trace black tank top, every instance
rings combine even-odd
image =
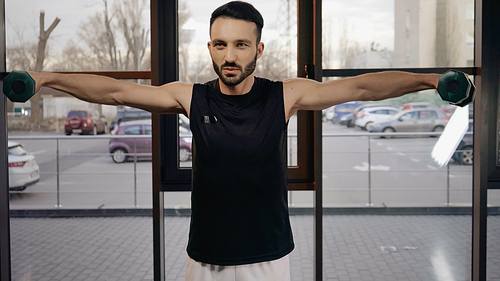
[[[205,263],[221,265],[239,265],[273,260],[283,257],[292,251],[294,247],[288,212],[287,193],[287,160],[286,156],[287,126],[285,118],[282,82],[273,82],[269,80],[255,77],[254,85],[248,94],[236,96],[222,94],[217,80],[202,84],[194,84],[190,113],[190,124],[194,140],[192,194],[192,214],[187,252],[192,259]]]

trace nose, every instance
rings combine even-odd
[[[225,61],[228,62],[235,62],[236,60],[236,53],[234,49],[234,47],[230,46],[229,45],[226,49],[225,56]]]

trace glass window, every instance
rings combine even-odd
[[[98,70],[119,71],[151,70],[150,55],[150,1],[145,0],[107,1],[84,0],[74,1],[51,1],[26,0],[22,1],[6,1],[6,20],[7,70],[79,71],[91,71]],[[41,10],[45,10],[45,27],[46,31],[57,18],[61,19],[49,35],[43,58],[37,57],[37,46],[39,42],[39,19]],[[42,59],[44,63],[37,66],[37,60]]]
[[[409,112],[411,113],[407,113],[403,115],[402,115],[400,119],[403,120],[410,120],[417,119],[418,117],[418,112]]]
[[[73,117],[86,118],[87,116],[87,112],[85,111],[70,111],[67,116],[68,118]]]
[[[443,67],[465,67],[468,59],[473,59],[474,53],[462,43],[465,32],[470,32],[473,36],[474,26],[473,16],[474,0],[454,1],[405,1],[383,0],[379,1],[361,0],[350,1],[338,0],[323,0],[323,63],[325,69],[354,68]]]
[[[125,134],[128,135],[141,135],[142,133],[142,127],[139,125],[135,125],[137,126],[129,126],[124,129]]]
[[[419,118],[422,119],[436,119],[438,117],[436,112],[432,111],[421,111],[420,114]]]
[[[15,146],[9,147],[8,151],[9,155],[13,155],[20,156],[26,155],[28,154],[21,145],[17,145]]]
[[[152,126],[150,125],[145,125],[144,129],[145,131],[145,135],[152,135]]]

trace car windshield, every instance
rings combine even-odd
[[[67,117],[69,118],[70,117],[78,117],[83,118],[87,117],[87,112],[85,111],[71,111],[69,112]]]
[[[28,154],[21,145],[15,145],[17,146],[10,147],[8,150],[9,155],[14,155],[19,156],[26,155]]]

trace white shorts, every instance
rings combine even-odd
[[[187,264],[186,277],[185,281],[290,281],[289,255],[276,260],[265,262],[242,265],[234,266],[226,266],[214,265],[198,262],[188,257]]]

